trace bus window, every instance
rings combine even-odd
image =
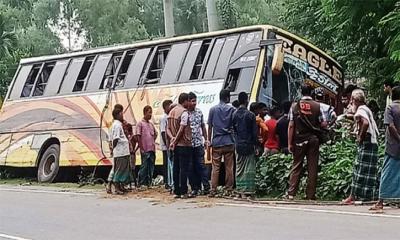
[[[192,42],[188,51],[186,55],[182,69],[180,74],[179,81],[182,82],[189,80],[196,80],[201,78],[201,71],[203,67],[207,61],[205,60],[208,56],[207,53],[209,53],[211,49],[210,45],[212,45],[212,40],[210,39],[208,40],[201,40]]]
[[[36,82],[33,94],[33,96],[42,96],[48,82],[49,77],[53,70],[55,65],[55,62],[50,62],[52,63],[45,63],[40,74],[38,79]]]
[[[121,88],[124,86],[125,82],[125,80],[128,70],[129,67],[135,54],[135,51],[131,50],[132,51],[127,51],[125,54],[125,56],[122,61],[115,84],[115,88]]]
[[[155,53],[151,61],[150,67],[149,67],[144,84],[153,84],[158,83],[160,79],[165,66],[166,61],[168,54],[170,50],[170,46],[166,46],[162,47],[158,47],[154,49]]]
[[[108,65],[104,74],[104,76],[100,85],[100,89],[106,89],[108,84],[111,82],[111,84],[116,74],[122,57],[123,53],[116,53],[114,54],[113,54],[111,59],[108,64]]]
[[[125,77],[126,81],[124,83],[124,88],[132,88],[137,86],[141,83],[140,79],[142,75],[143,70],[145,66],[149,55],[151,50],[151,48],[143,48],[145,49],[141,49],[137,50],[133,57],[131,64],[129,66]]]
[[[52,96],[56,95],[60,88],[60,85],[63,80],[66,73],[66,70],[70,62],[70,58],[65,60],[61,60],[57,61],[49,77],[47,86],[46,86],[44,94],[46,96]]]
[[[31,65],[24,65],[26,66],[21,66],[18,71],[13,84],[12,87],[12,89],[9,95],[9,99],[13,100],[21,97],[21,93],[24,87],[26,80],[28,77],[30,73],[33,66]]]
[[[244,68],[230,69],[229,71],[224,85],[224,89],[226,89],[230,91],[235,93],[244,92],[250,92],[252,85],[253,78],[254,72],[255,71],[254,67],[246,67],[248,68]]]
[[[42,64],[34,64],[32,68],[25,83],[23,90],[21,94],[21,97],[29,97],[33,88],[37,77],[39,73],[42,66]]]
[[[235,92],[240,73],[240,69],[239,68],[237,69],[231,69],[229,70],[227,78],[225,82],[224,89],[228,90],[232,92]]]
[[[227,37],[224,45],[221,51],[221,53],[218,59],[218,63],[217,63],[213,77],[215,79],[221,78],[225,78],[230,60],[239,38],[239,36],[230,36],[228,37]]]
[[[189,47],[189,42],[185,42],[183,43],[179,43],[172,45],[171,49],[168,55],[168,58],[165,64],[160,81],[161,84],[171,83],[175,83],[177,80],[179,72],[181,71],[182,63],[186,55],[188,47]]]
[[[225,42],[225,38],[221,38],[217,39],[212,50],[210,57],[208,60],[207,66],[204,75],[203,79],[212,79],[217,62]]]
[[[207,54],[211,44],[211,39],[207,40],[204,40],[202,44],[198,54],[194,65],[192,71],[190,78],[190,80],[195,80],[199,79],[201,71],[205,62],[206,54]]]
[[[108,54],[103,54],[98,56],[92,65],[92,69],[89,73],[89,76],[86,77],[86,87],[84,87],[84,90],[90,92],[97,91],[102,88],[102,84],[103,80],[107,67],[109,64],[111,60],[113,54],[111,53],[106,53]]]
[[[85,90],[84,89],[89,72],[93,64],[95,57],[93,56],[89,56],[91,57],[86,57],[86,58],[78,75],[78,77],[76,80],[75,85],[73,89],[73,92],[79,92],[83,90]]]

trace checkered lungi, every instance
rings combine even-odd
[[[378,145],[374,144],[369,141],[365,141],[358,146],[357,158],[353,166],[353,171],[351,189],[351,194],[358,200],[369,201],[378,199]]]

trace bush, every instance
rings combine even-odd
[[[357,145],[345,130],[337,130],[338,137],[335,142],[328,145],[321,146],[320,153],[317,193],[317,198],[325,200],[338,200],[344,198],[349,194],[353,168],[353,162],[356,158]],[[256,184],[258,195],[262,196],[277,197],[283,196],[286,192],[288,187],[288,181],[293,160],[291,155],[277,154],[266,158],[260,158],[257,164]],[[304,197],[304,193],[307,177],[307,168],[305,159],[304,164],[303,173],[299,187],[298,195]],[[379,146],[380,162],[381,167],[384,153],[384,139],[381,137]]]

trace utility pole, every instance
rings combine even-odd
[[[174,26],[173,7],[173,0],[163,0],[164,10],[164,16],[165,32],[165,36],[168,37],[173,37],[175,34]]]
[[[208,23],[208,30],[211,31],[215,31],[220,29],[219,19],[218,18],[216,6],[216,0],[206,0],[207,15]]]

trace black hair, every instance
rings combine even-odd
[[[391,80],[386,80],[384,83],[385,86],[390,86],[388,87],[394,88],[395,86],[394,82]]]
[[[250,104],[249,110],[254,113],[256,113],[256,112],[259,108],[259,103],[255,102],[254,102]]]
[[[152,107],[148,105],[146,105],[143,109],[143,114],[146,114],[147,111],[152,110]]]
[[[397,86],[393,88],[392,91],[392,100],[400,100],[400,86]]]
[[[115,104],[114,107],[114,109],[120,109],[122,112],[123,108],[122,104]]]
[[[281,104],[283,105],[281,106],[284,113],[284,114],[288,114],[290,110],[292,103],[289,101],[285,101]]]
[[[240,105],[244,105],[248,103],[248,94],[245,92],[240,92],[238,96],[238,100],[240,104]]]
[[[119,114],[124,110],[118,107],[116,109],[115,106],[112,112],[112,115],[114,120],[118,120],[119,116]]]
[[[197,95],[195,93],[191,92],[189,92],[188,95],[188,100],[197,99]]]
[[[169,100],[165,100],[162,102],[162,106],[164,110],[173,103],[173,101],[168,99]]]
[[[258,105],[259,109],[267,108],[267,106],[265,103],[261,102],[260,102],[258,103],[259,107]]]
[[[221,101],[227,101],[230,97],[230,91],[225,89],[224,89],[220,91],[220,95],[219,96]]]
[[[186,100],[187,102],[189,98],[189,95],[186,93],[182,93],[179,95],[178,102],[179,104],[183,104]]]
[[[270,111],[270,115],[272,116],[276,113],[280,111],[280,108],[277,106],[273,106],[271,110]]]
[[[306,83],[303,83],[301,86],[301,92],[303,96],[311,96],[313,90],[312,86]]]
[[[238,100],[234,100],[232,103],[232,107],[233,105],[236,109],[237,108],[241,105],[240,104]]]
[[[343,96],[349,95],[355,90],[359,88],[355,85],[351,84],[349,85],[345,88],[343,92]]]

